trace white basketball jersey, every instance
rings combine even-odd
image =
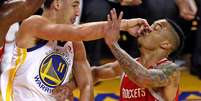
[[[74,53],[73,50],[72,42],[68,42],[61,44],[63,42],[53,41],[42,41],[42,42],[38,44],[34,47],[29,49],[22,49],[15,47],[15,51],[14,56],[12,60],[13,66],[12,68],[4,72],[1,76],[1,88],[3,99],[5,101],[55,101],[55,100],[51,95],[54,88],[67,82],[68,82],[71,77]]]

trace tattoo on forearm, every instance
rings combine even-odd
[[[168,64],[166,65],[161,65],[164,66],[160,69],[149,69],[149,70],[137,62],[123,50],[119,47],[118,43],[115,43],[110,46],[111,51],[119,62],[123,70],[128,76],[131,80],[140,85],[147,87],[161,87],[167,85],[168,81],[169,83],[169,78],[176,70],[176,66]]]

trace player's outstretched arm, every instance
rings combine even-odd
[[[64,40],[71,41],[87,41],[99,39],[105,37],[105,34],[108,30],[108,26],[106,21],[94,22],[79,25],[65,24],[54,24],[49,21],[45,18],[40,16],[32,16],[23,22],[20,28],[19,35],[17,36],[20,36],[19,40],[23,40],[23,37],[29,38],[26,36],[32,37],[39,38],[37,39],[52,40],[61,40],[66,41]],[[144,21],[145,20],[135,19],[130,19],[128,20],[121,20],[120,23],[120,29],[126,31],[132,32],[132,31],[136,31],[137,28],[136,27],[139,23],[143,23]],[[128,29],[135,27],[135,29],[131,31]],[[28,35],[25,34],[30,34]]]
[[[122,73],[122,71],[118,62],[119,61],[115,61],[115,62],[108,63],[100,66],[93,66],[92,69],[93,82],[96,83],[98,81],[110,79],[113,79],[120,76]]]

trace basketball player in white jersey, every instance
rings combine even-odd
[[[79,15],[79,0],[46,0],[44,4],[44,12],[42,16],[32,16],[22,22],[19,30],[16,34],[16,42],[15,53],[13,59],[13,67],[9,70],[2,73],[1,80],[1,88],[3,100],[10,101],[12,100],[17,101],[55,101],[54,97],[51,95],[54,88],[65,83],[70,81],[72,69],[74,70],[73,75],[75,78],[78,86],[80,90],[80,101],[89,101],[93,100],[93,89],[92,78],[84,47],[81,41],[85,40],[85,41],[98,39],[104,37],[105,33],[108,29],[106,22],[100,22],[90,23],[82,25],[72,25],[76,16]],[[133,19],[129,20],[123,20],[121,25],[121,29],[126,31],[131,30],[132,32],[136,31],[140,32],[145,28],[150,30],[150,28],[145,20],[141,19]],[[133,29],[131,28],[136,27]]]

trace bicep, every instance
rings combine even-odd
[[[45,18],[40,16],[34,15],[23,21],[20,28],[21,32],[25,34],[31,35],[31,37],[34,37],[38,39],[49,40],[53,40],[70,41],[81,41],[82,39],[82,32],[78,31],[76,26],[71,24],[54,24],[50,22],[50,21]]]
[[[51,24],[47,23],[49,24],[45,24],[36,29],[36,37],[47,40],[55,40],[70,41],[82,41],[82,36],[81,32],[77,31],[75,26],[74,25],[60,24]]]

